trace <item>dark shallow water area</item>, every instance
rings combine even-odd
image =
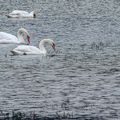
[[[52,38],[56,43],[56,53],[49,46],[48,50],[48,54],[46,57],[38,55],[11,56],[10,51],[18,45],[0,45],[1,50],[0,51],[0,109],[7,112],[11,112],[12,110],[24,112],[34,112],[43,116],[53,116],[57,113],[61,115],[67,113],[75,117],[85,116],[108,119],[107,120],[120,119],[120,41],[120,8],[119,6],[120,2],[116,0],[108,0],[104,1],[100,0],[78,0],[74,1],[70,0],[22,0],[0,0],[0,31],[7,32],[16,35],[17,30],[21,27],[25,27],[31,35],[31,45],[38,46],[39,41],[44,38]],[[37,17],[34,19],[8,19],[5,15],[15,9],[20,9],[29,11],[35,10]]]

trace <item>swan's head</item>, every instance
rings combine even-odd
[[[45,45],[46,44],[51,45],[55,52],[55,42],[51,39],[43,39],[42,41],[41,39],[40,45]]]
[[[28,44],[30,44],[30,36],[27,30],[23,28],[20,28],[18,31],[18,36],[21,36],[23,40],[22,42],[24,43],[24,42]]]

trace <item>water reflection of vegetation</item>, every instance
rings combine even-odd
[[[22,112],[18,112],[12,111],[12,112],[11,114],[7,112],[5,113],[2,111],[0,111],[0,120],[95,120],[99,119],[100,120],[104,120],[104,118],[102,117],[93,117],[86,115],[82,115],[78,117],[73,116],[73,113],[65,112],[56,112],[54,116],[45,116],[39,115],[34,112],[33,112],[29,114]]]

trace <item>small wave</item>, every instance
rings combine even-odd
[[[96,50],[102,50],[106,47],[109,45],[107,43],[99,42],[98,43],[94,42],[90,45],[90,47],[91,49]]]
[[[104,70],[97,73],[98,74],[113,74],[120,71],[120,69],[118,68],[112,68],[108,70]]]

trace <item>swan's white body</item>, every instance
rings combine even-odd
[[[12,50],[12,53],[16,55],[23,55],[36,54],[44,54],[45,55],[46,54],[46,50],[41,50],[38,48],[34,46],[21,45]]]
[[[39,44],[39,48],[35,47],[35,46],[21,45],[12,50],[11,52],[16,55],[24,55],[37,54],[41,54],[46,55],[47,52],[44,46],[46,44],[48,44],[52,46],[55,51],[55,44],[53,40],[49,39],[44,39],[42,40],[41,40]]]
[[[20,43],[20,42],[17,38],[17,37],[8,33],[2,32],[0,32],[0,43],[8,44],[11,43]]]
[[[26,41],[28,45],[30,42],[29,38],[30,38],[29,34],[26,29],[22,28],[19,29],[17,34],[18,38],[15,36],[11,34],[3,32],[0,32],[0,44],[13,44],[26,43]],[[24,40],[28,39],[27,40],[27,41]]]
[[[13,11],[7,15],[7,17],[12,18],[23,18],[21,17],[26,18],[35,18],[36,15],[35,15],[34,11],[33,11],[29,13],[25,11],[19,10],[15,10]]]

